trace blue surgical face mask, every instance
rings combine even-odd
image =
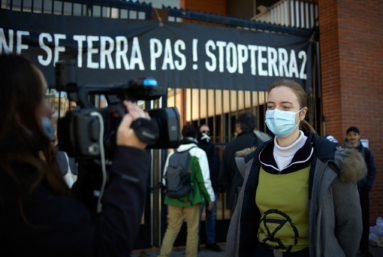
[[[48,138],[49,136],[49,139],[52,139],[53,136],[55,131],[55,127],[50,119],[46,118],[47,117],[42,117],[42,126],[45,133]]]
[[[303,108],[301,110],[297,112],[285,111],[281,111],[277,109],[273,110],[267,110],[266,113],[266,121],[265,119],[266,124],[270,131],[274,133],[277,137],[282,138],[289,136],[292,133],[299,123],[295,125],[295,115],[300,112]]]

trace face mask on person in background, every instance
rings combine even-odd
[[[266,121],[265,119],[266,124],[270,131],[280,138],[282,138],[286,137],[292,133],[299,123],[295,125],[295,115],[304,109],[302,108],[301,110],[297,112],[287,111],[281,111],[277,109],[273,110],[267,110],[266,113]]]
[[[200,133],[199,141],[205,141],[209,143],[210,139],[211,139],[209,135],[205,133]]]
[[[55,127],[50,119],[46,118],[47,117],[42,117],[42,126],[44,131],[47,137],[48,135],[49,139],[52,139],[53,136],[55,131]]]

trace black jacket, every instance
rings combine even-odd
[[[356,187],[356,183],[367,171],[361,155],[353,150],[345,152],[337,144],[322,138],[315,133],[304,132],[313,148],[311,158],[311,164],[309,178],[308,207],[308,232],[310,256],[355,256],[360,240],[362,229],[359,196]],[[257,240],[261,215],[255,201],[261,164],[259,156],[261,151],[266,151],[266,147],[274,142],[265,142],[254,151],[246,154],[242,151],[244,158],[238,160],[238,164],[245,177],[245,181],[240,194],[237,207],[231,221],[227,237],[226,257],[239,256],[253,256],[258,244]],[[299,160],[294,167],[299,168]],[[274,222],[272,218],[264,222]],[[268,233],[277,233],[277,229]],[[300,151],[305,150],[306,145]],[[281,220],[288,221],[283,218]]]
[[[247,148],[256,147],[263,142],[259,141],[253,131],[245,131],[241,133],[236,138],[226,145],[223,155],[220,169],[219,180],[223,190],[229,192],[228,199],[228,206],[231,210],[235,199],[236,191],[237,187],[241,187],[244,180],[242,176],[239,172],[235,160],[235,154],[236,152]]]
[[[368,171],[366,177],[358,182],[358,188],[360,189],[364,187],[364,186],[368,186],[369,187],[368,191],[372,187],[375,179],[376,173],[376,167],[375,163],[374,158],[370,149],[363,146],[360,140],[358,146],[354,149],[357,149],[362,155],[363,156],[367,166]],[[349,145],[347,138],[345,141],[345,148],[354,148]]]
[[[218,189],[219,187],[218,182],[220,163],[220,159],[217,148],[216,148],[214,144],[204,141],[199,141],[198,147],[199,147],[205,151],[208,159],[210,173],[210,177],[212,184],[213,189],[215,193],[218,193]]]
[[[118,146],[116,151],[102,200],[102,212],[98,214],[90,212],[81,202],[70,197],[51,194],[44,179],[30,195],[24,188],[23,191],[23,211],[28,225],[20,214],[17,197],[19,193],[18,187],[12,178],[5,171],[0,169],[0,189],[3,205],[0,201],[0,246],[2,253],[8,253],[12,256],[117,256],[129,256],[137,235],[144,205],[147,182],[147,175],[149,171],[150,156],[143,151],[132,147]],[[34,168],[24,163],[16,163],[13,167],[12,173],[18,175],[22,184],[29,185],[28,176],[34,172]]]

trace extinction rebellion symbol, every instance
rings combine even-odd
[[[294,245],[296,245],[298,241],[298,238],[299,234],[297,229],[295,225],[292,221],[290,217],[284,213],[276,209],[271,209],[265,212],[263,217],[260,221],[260,225],[263,221],[263,224],[266,230],[268,238],[263,239],[263,243],[266,243],[267,241],[276,242],[278,243],[278,246],[274,246],[268,245],[270,247],[274,249],[287,249],[287,252],[291,250],[292,246],[288,247],[288,248],[283,245],[279,238],[275,238],[275,236],[280,229],[285,226],[286,223],[288,222],[294,232],[295,237],[294,241]],[[276,214],[281,216],[281,218],[279,219],[271,219],[266,217],[270,214]],[[270,231],[269,226],[270,223],[280,224],[272,231]]]

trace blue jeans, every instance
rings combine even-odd
[[[215,197],[216,200],[215,200],[213,209],[209,211],[206,207],[206,219],[205,223],[206,235],[206,244],[214,244],[215,242],[215,231],[216,215],[217,203],[218,195],[216,192]],[[201,219],[201,218],[203,210],[203,204],[200,204],[200,221]],[[200,233],[201,227],[201,223],[199,226],[199,235]],[[199,242],[200,244],[200,240],[199,238]]]

